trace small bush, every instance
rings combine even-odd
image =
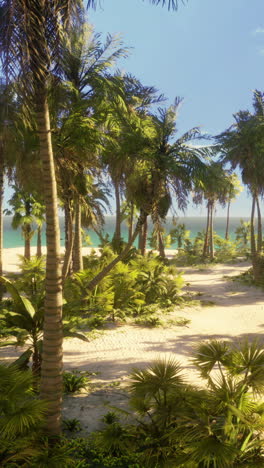
[[[83,375],[79,375],[81,374],[77,371],[72,373],[73,372],[64,371],[63,374],[63,384],[64,392],[67,393],[75,393],[87,387],[89,380],[86,373]]]

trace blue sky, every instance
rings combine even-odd
[[[179,117],[179,129],[180,133],[194,126],[201,126],[202,130],[214,134],[221,132],[232,123],[232,114],[241,109],[246,109],[251,107],[253,89],[264,89],[264,4],[262,0],[189,0],[184,7],[181,3],[177,12],[169,12],[160,6],[153,6],[146,0],[101,0],[101,6],[95,11],[89,10],[88,17],[93,24],[96,32],[108,33],[121,33],[125,45],[133,48],[128,59],[118,63],[120,68],[133,74],[147,85],[153,85],[167,96],[169,105],[177,95],[184,98]],[[232,204],[232,216],[248,216],[250,211],[250,202],[245,189],[238,201]],[[191,216],[204,215],[205,210],[190,205],[186,214]],[[219,208],[216,215],[221,216],[226,211]]]
[[[126,46],[133,47],[130,57],[120,63],[120,68],[132,73],[145,84],[155,86],[168,97],[168,104],[173,102],[176,95],[184,98],[179,118],[179,133],[195,126],[201,126],[202,130],[214,134],[221,132],[232,123],[232,116],[237,110],[251,108],[252,94],[253,89],[264,89],[264,4],[262,0],[189,0],[185,6],[180,3],[178,12],[168,11],[160,6],[155,7],[145,0],[101,0],[101,8],[88,12],[89,21],[94,25],[96,32],[108,33],[121,33]],[[250,211],[250,201],[247,197],[247,193],[245,189],[238,201],[233,203],[232,212],[233,216],[248,216]],[[194,208],[189,206],[186,215],[195,216],[205,213],[204,209]],[[218,217],[225,212],[219,208],[217,212]]]

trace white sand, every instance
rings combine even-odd
[[[64,411],[65,417],[75,417],[80,419],[85,429],[89,431],[99,427],[98,418],[109,410],[104,404],[108,402],[121,407],[126,404],[127,396],[113,382],[124,382],[133,366],[143,366],[159,357],[172,356],[181,362],[186,370],[187,378],[196,384],[199,380],[198,375],[189,359],[194,345],[200,341],[213,338],[234,341],[246,338],[263,337],[264,319],[264,294],[262,290],[253,287],[249,287],[223,279],[223,275],[236,275],[245,270],[249,267],[249,263],[240,263],[233,265],[216,265],[202,270],[186,267],[184,277],[191,286],[186,286],[186,290],[203,294],[195,298],[204,301],[211,301],[215,304],[208,307],[193,307],[174,311],[175,318],[179,316],[188,318],[192,322],[186,327],[172,326],[168,328],[144,328],[133,325],[115,326],[99,334],[97,338],[88,343],[75,339],[65,339],[64,346],[64,365],[66,369],[86,370],[99,373],[93,380],[97,386],[98,390],[72,397],[66,397],[64,403]],[[11,271],[16,263],[16,254],[21,253],[21,249],[6,249],[4,258],[6,271]],[[15,354],[14,349],[5,348],[0,351],[3,357],[9,358]]]

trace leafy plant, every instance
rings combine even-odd
[[[82,429],[81,428],[80,420],[79,420],[76,418],[67,418],[69,419],[64,419],[63,422],[64,429],[71,432],[78,432]]]
[[[47,407],[46,403],[36,398],[33,388],[33,377],[31,371],[22,371],[13,366],[0,365],[0,466],[18,466],[17,463],[27,463],[29,459],[39,453],[40,448],[36,442],[44,423],[44,418]]]
[[[42,341],[44,321],[44,298],[42,294],[37,294],[31,301],[20,293],[11,281],[1,276],[0,280],[5,286],[12,298],[12,302],[9,309],[2,309],[0,312],[0,319],[9,330],[11,336],[15,337],[16,341],[3,341],[0,346],[5,346],[9,345],[20,346],[28,345],[28,347],[14,363],[19,367],[26,367],[32,357],[32,370],[37,375],[40,371],[41,363]],[[69,336],[76,337],[85,341],[89,341],[84,334],[75,332],[69,327],[65,327],[64,332],[65,336]]]
[[[63,374],[63,384],[64,392],[67,393],[75,393],[83,389],[86,389],[89,382],[89,380],[86,373],[85,374],[81,374],[77,371],[73,372],[64,371]]]

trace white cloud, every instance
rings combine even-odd
[[[260,27],[258,27],[254,32],[254,34],[264,34],[264,28]]]

